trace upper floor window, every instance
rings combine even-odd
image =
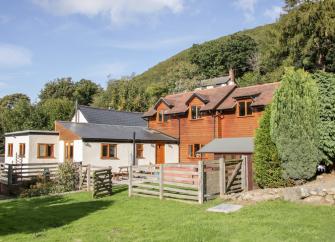
[[[136,144],[136,158],[143,158],[144,157],[143,154],[144,149],[143,148],[143,144]]]
[[[240,117],[249,116],[253,115],[252,114],[252,108],[251,106],[252,102],[250,101],[241,101],[239,102],[238,103],[238,112]]]
[[[163,123],[163,122],[167,122],[169,118],[169,115],[165,114],[164,115],[164,110],[162,110],[157,113],[157,118],[158,122]]]
[[[199,119],[201,118],[201,114],[200,112],[201,106],[191,106],[191,118],[192,120]]]
[[[102,144],[101,147],[101,159],[116,159],[117,157],[117,145],[115,144]]]
[[[25,147],[25,143],[20,143],[19,146],[19,156],[21,157],[25,157],[25,151],[26,151]]]
[[[7,156],[9,157],[13,157],[13,144],[11,143],[8,144]]]
[[[54,144],[38,144],[38,158],[54,158]]]

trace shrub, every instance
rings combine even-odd
[[[28,187],[30,188],[25,189],[20,193],[20,197],[31,197],[38,196],[47,195],[53,191],[53,187],[54,183],[49,180],[45,179],[45,177],[43,176],[39,176],[32,182],[35,184],[32,184]]]
[[[313,75],[313,77],[316,81],[318,85],[319,90],[320,110],[320,121],[319,125],[320,141],[319,148],[321,152],[322,156],[321,162],[327,165],[334,164],[335,162],[335,108],[335,75],[330,73],[322,72],[318,72]]]
[[[295,70],[292,68],[288,68],[283,76],[280,87],[275,94],[272,106],[271,123],[271,137],[277,148],[279,157],[282,162],[283,172],[283,177],[286,179],[290,178],[296,180],[306,180],[312,178],[316,172],[316,167],[320,158],[320,153],[318,148],[319,144],[318,124],[320,119],[319,116],[319,109],[318,90],[316,82],[312,79],[311,75],[302,70]]]
[[[67,192],[76,190],[79,180],[79,176],[77,166],[72,162],[65,162],[61,164],[60,163],[58,170],[55,181],[54,191],[57,192]]]
[[[261,188],[272,187],[279,187],[287,185],[287,181],[284,180],[282,176],[282,171],[281,162],[278,156],[277,150],[275,145],[271,139],[270,132],[271,104],[266,109],[260,122],[259,127],[256,132],[255,143],[255,154],[254,158],[255,170],[255,178],[257,183]]]

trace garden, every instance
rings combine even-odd
[[[183,203],[170,200],[161,201],[156,198],[128,197],[126,188],[116,187],[113,191],[115,195],[99,199],[92,199],[91,194],[86,192],[77,193],[60,196],[44,196],[36,198],[24,198],[0,202],[0,241],[152,241],[334,241],[335,233],[334,229],[335,217],[335,211],[333,207],[325,206],[304,205],[280,201],[265,202],[246,206],[239,211],[231,214],[215,213],[206,212],[206,209],[222,202],[221,200],[214,200],[203,205]]]

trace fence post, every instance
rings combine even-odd
[[[108,176],[109,182],[108,186],[109,190],[108,193],[109,191],[109,195],[112,195],[112,168],[110,165],[108,168]]]
[[[13,179],[13,165],[12,164],[8,164],[8,183],[7,181],[8,185],[12,185]]]
[[[163,197],[163,193],[164,187],[163,188],[164,174],[164,165],[162,164],[160,164],[160,169],[159,184],[159,197],[162,201]]]
[[[128,174],[129,178],[128,192],[128,196],[131,197],[132,195],[132,188],[133,172],[133,168],[131,164],[129,167],[129,176]]]
[[[248,180],[247,173],[248,175],[247,166],[247,156],[244,155],[240,158],[242,158],[242,168],[241,175],[242,183],[242,187],[243,191],[249,190],[248,189]]]
[[[82,163],[83,162],[79,162],[78,164],[79,168],[78,166],[79,180],[79,184],[78,189],[80,190],[82,189],[83,179]]]
[[[198,191],[198,202],[201,204],[203,204],[204,200],[204,163],[201,159],[198,164],[198,180],[199,178],[198,184],[199,182],[198,186],[199,190]]]
[[[89,163],[87,166],[87,191],[91,191],[91,166]]]
[[[224,197],[223,196],[226,192],[226,173],[225,169],[226,170],[224,158],[220,158],[219,161],[219,165],[220,169],[219,173],[220,191],[220,197]]]

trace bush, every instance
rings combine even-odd
[[[286,179],[290,178],[294,180],[307,180],[313,177],[316,172],[316,168],[320,158],[319,145],[319,138],[318,127],[320,119],[319,114],[319,105],[318,90],[316,82],[312,79],[311,75],[302,70],[295,70],[289,67],[286,71],[282,79],[280,88],[277,91],[273,99],[271,119],[271,137],[277,148],[279,157],[282,162],[283,172],[283,177]]]
[[[320,142],[319,148],[321,152],[322,156],[321,162],[326,165],[335,164],[335,110],[335,75],[330,73],[322,72],[316,72],[313,76],[317,83],[319,88],[320,110],[320,119],[321,119],[319,124]]]
[[[271,139],[270,132],[271,104],[266,109],[260,122],[259,127],[256,132],[255,143],[255,154],[254,158],[255,170],[255,179],[259,187],[263,188],[270,187],[281,187],[287,185],[287,181],[283,179],[282,175],[282,171],[281,162],[278,156],[277,150],[275,145]]]
[[[32,197],[46,195],[50,194],[53,190],[53,186],[54,186],[53,182],[49,180],[46,180],[44,176],[38,176],[34,182],[34,184],[30,185],[28,189],[24,189],[20,194],[20,197]]]
[[[67,192],[76,190],[76,188],[79,182],[79,176],[77,166],[72,162],[65,162],[61,164],[60,163],[58,170],[55,181],[54,191],[57,192]]]

